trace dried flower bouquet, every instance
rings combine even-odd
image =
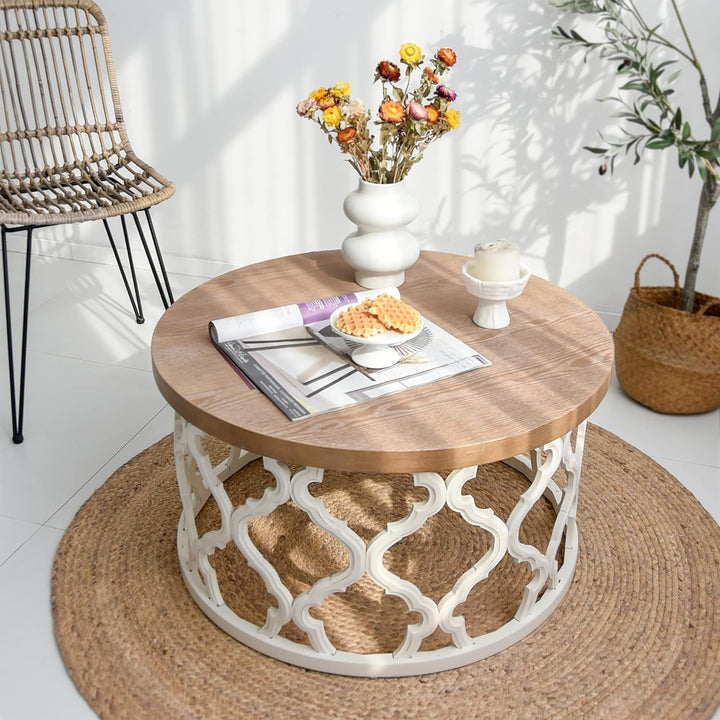
[[[440,83],[440,77],[456,64],[456,54],[451,48],[442,48],[425,64],[425,58],[419,46],[407,42],[399,48],[400,65],[387,60],[378,62],[374,80],[382,82],[383,96],[373,124],[379,128],[378,139],[371,131],[372,115],[362,100],[351,95],[351,87],[346,81],[313,90],[296,108],[298,115],[316,122],[327,135],[330,142],[335,142],[362,179],[368,182],[382,184],[398,182],[405,178],[412,166],[422,158],[424,150],[433,142],[460,124],[460,114],[451,105],[457,94],[447,86]],[[405,65],[404,73],[400,66]]]

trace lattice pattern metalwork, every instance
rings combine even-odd
[[[452,470],[444,479],[438,472],[415,472],[413,484],[427,491],[427,497],[413,504],[405,518],[391,522],[366,544],[346,523],[331,514],[320,499],[310,494],[309,485],[323,482],[322,468],[305,467],[293,473],[286,464],[264,457],[264,465],[277,481],[259,500],[250,499],[235,509],[223,486],[224,481],[257,456],[234,448],[226,460],[213,467],[202,444],[203,433],[178,416],[176,420],[175,446],[177,474],[183,508],[178,530],[178,547],[182,571],[189,590],[205,614],[237,639],[275,658],[313,669],[358,676],[401,676],[443,670],[473,662],[514,644],[540,625],[558,605],[569,587],[577,557],[576,512],[586,424],[539,449],[503,461],[526,477],[529,484],[505,522],[490,508],[478,507],[472,495],[462,492],[467,482],[476,477],[477,466]],[[383,561],[385,554],[398,542],[418,531],[426,521],[445,507],[490,536],[489,548],[458,579],[438,603],[426,595],[414,583],[388,570]],[[339,541],[349,554],[348,567],[318,580],[307,590],[294,597],[276,571],[251,540],[247,525],[252,518],[269,514],[291,498],[315,525]],[[408,626],[404,640],[393,652],[364,654],[338,650],[329,640],[322,621],[310,614],[311,608],[320,606],[329,595],[342,592],[366,574],[389,594],[400,597],[421,620]],[[507,554],[530,568],[532,577],[524,588],[514,619],[499,628],[480,636],[471,636],[458,609],[477,585],[485,580]],[[226,607],[209,556],[232,540],[251,566],[259,573],[278,607],[269,607],[264,627],[253,625]],[[541,548],[520,541],[520,529],[529,512],[544,496],[556,515],[548,546]],[[211,495],[215,499],[221,515],[220,527],[199,536],[194,518]],[[453,645],[435,650],[419,650],[423,640],[440,628],[450,636]],[[277,633],[291,620],[308,635],[309,645],[284,639]],[[565,478],[562,487],[553,479],[561,468]],[[564,561],[557,565],[560,549]]]

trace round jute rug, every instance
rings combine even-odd
[[[457,670],[400,679],[352,678],[304,670],[251,651],[212,624],[192,602],[180,576],[175,544],[180,505],[175,479],[171,437],[167,437],[119,469],[81,508],[59,545],[53,572],[52,597],[57,641],[70,674],[81,693],[102,718],[288,719],[563,718],[710,718],[720,702],[720,528],[688,491],[652,460],[605,430],[589,425],[578,513],[580,552],[573,585],[557,611],[534,633],[499,654]],[[342,552],[324,537],[313,537],[300,513],[291,509],[252,526],[253,540],[266,553],[281,559],[290,539],[324,548],[324,560],[296,558],[280,570],[294,593],[342,561]],[[352,517],[361,495],[370,493],[383,523],[407,506],[402,477],[358,479],[351,492],[341,492],[329,473],[328,482],[313,486],[327,504],[348,515],[357,532],[372,533],[376,518]],[[427,531],[443,549],[442,561],[431,561],[428,542],[404,543],[387,564],[428,567],[442,587],[443,569],[461,562],[468,543],[482,544],[483,540],[454,530],[450,519],[439,516],[438,524]],[[340,624],[327,630],[330,638],[364,637],[356,651],[377,651],[398,638],[387,639],[361,596],[374,590],[362,588],[344,602],[331,595]],[[239,612],[261,617],[268,601],[244,563],[216,552],[218,575],[243,590],[225,600]],[[491,494],[501,485],[512,495],[513,471],[498,463],[485,469],[494,481],[481,478],[474,490]],[[468,623],[505,622],[502,602],[490,607],[468,597]],[[247,492],[238,489],[259,474],[249,465],[244,478],[228,480],[229,494]],[[545,512],[526,520],[530,536],[542,532]],[[400,609],[372,595],[373,608],[401,614]],[[212,524],[214,508],[207,507],[197,522]],[[503,592],[490,584],[490,598]]]

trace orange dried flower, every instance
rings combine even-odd
[[[425,106],[427,113],[427,122],[430,124],[434,124],[439,121],[440,115],[438,108],[434,105],[430,104],[430,105]]]
[[[394,82],[398,80],[400,76],[400,68],[395,64],[387,60],[383,60],[378,65],[376,69],[379,76],[392,82]]]
[[[402,122],[405,116],[405,109],[399,101],[386,100],[379,106],[379,116],[386,122],[394,123],[396,124]]]
[[[427,66],[423,69],[423,73],[428,76],[431,82],[435,84],[439,82],[439,76],[434,72],[433,67]]]
[[[456,53],[450,48],[440,48],[437,53],[437,58],[447,66],[450,67],[456,63],[457,59]]]
[[[323,111],[338,104],[337,100],[334,96],[330,95],[326,95],[317,99],[317,104],[319,108]]]
[[[354,127],[347,127],[340,130],[337,134],[337,141],[342,144],[346,144],[350,142],[356,138],[357,132]]]
[[[317,100],[327,95],[329,91],[324,87],[320,87],[310,92],[308,97]]]

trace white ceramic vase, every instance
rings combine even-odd
[[[343,208],[347,218],[357,226],[357,230],[346,237],[340,249],[346,261],[355,271],[355,280],[361,286],[373,289],[401,285],[405,278],[405,270],[414,264],[419,256],[419,244],[417,238],[407,230],[407,225],[417,217],[420,203],[404,188],[404,182],[385,184],[370,183],[360,179],[358,187],[346,197]]]

